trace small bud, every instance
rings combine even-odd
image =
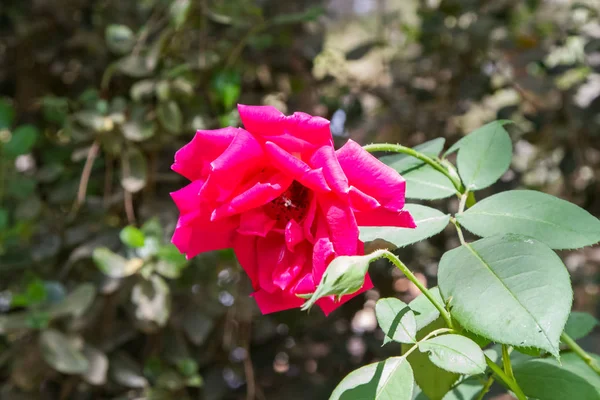
[[[328,266],[316,290],[312,295],[310,294],[299,296],[308,299],[302,307],[302,310],[308,310],[320,299],[329,296],[334,295],[338,301],[345,295],[353,294],[362,288],[369,265],[373,261],[381,257],[385,252],[385,250],[379,250],[370,254],[362,256],[340,256],[334,259]]]

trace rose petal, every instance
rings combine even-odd
[[[257,173],[265,167],[265,156],[261,146],[249,132],[239,129],[238,133],[224,152],[210,164],[211,172],[210,176],[206,183],[209,187],[206,188],[206,194],[212,196],[216,195],[217,200],[222,201],[226,200],[235,190],[239,184],[249,177]]]
[[[380,207],[374,210],[365,212],[360,212],[354,213],[359,226],[391,226],[409,228],[415,228],[416,225],[412,216],[408,211],[399,211],[401,212],[390,211]]]
[[[240,189],[235,197],[225,204],[216,209],[211,217],[214,220],[227,216],[247,211],[266,204],[281,195],[293,182],[292,178],[280,172],[270,169],[260,173],[244,187]]]
[[[332,190],[328,186],[324,177],[322,169],[311,169],[306,163],[290,154],[273,142],[265,142],[265,151],[274,167],[278,168],[283,172],[287,174],[306,187],[316,191],[324,192]]]
[[[268,216],[262,209],[254,209],[243,213],[240,217],[240,225],[237,230],[238,233],[245,235],[254,235],[264,237],[273,229],[277,221]]]
[[[275,233],[270,233],[264,238],[258,238],[257,243],[257,257],[259,268],[258,272],[259,280],[259,286],[264,290],[270,293],[275,292],[278,288],[273,281],[273,272],[277,265],[284,260],[287,251],[283,235]]]
[[[405,181],[395,170],[384,164],[366,151],[354,141],[349,140],[343,147],[336,151],[337,157],[343,170],[348,178],[350,184],[363,192],[376,199],[387,208],[399,211],[404,207],[405,199]]]
[[[208,164],[221,155],[230,144],[233,139],[240,129],[231,127],[221,129],[213,130],[201,130],[197,131],[193,139],[179,150],[175,153],[175,161],[172,167],[173,170],[190,180],[196,180],[205,177],[208,172]]]
[[[320,209],[328,225],[328,236],[333,244],[333,246],[337,255],[357,255],[357,241],[359,236],[359,232],[355,217],[349,205],[337,196],[330,194],[319,196],[319,203]]]
[[[257,257],[257,243],[258,237],[238,234],[234,236],[234,237],[232,246],[238,261],[250,279],[255,290],[259,288],[258,272],[259,268]]]
[[[200,180],[196,180],[187,185],[181,189],[170,193],[171,197],[182,214],[198,210],[200,208],[201,200],[199,194],[200,190],[204,184],[204,181]]]
[[[322,168],[324,177],[330,187],[339,194],[344,194],[348,192],[348,180],[336,157],[335,151],[332,145],[328,146],[322,146],[315,151],[310,160],[311,166],[314,168]]]
[[[304,233],[302,228],[295,220],[291,220],[286,224],[285,231],[285,237],[286,245],[289,251],[293,252],[296,245],[300,243],[304,240]]]
[[[172,238],[172,243],[189,259],[202,252],[217,250],[231,247],[234,233],[239,223],[239,219],[235,217],[223,219],[215,222],[210,222],[206,216],[203,217],[199,216],[192,222],[178,223]]]
[[[350,185],[349,192],[349,196],[350,202],[354,211],[365,211],[372,210],[376,208],[381,206],[377,200],[370,196],[364,193],[358,189]]]

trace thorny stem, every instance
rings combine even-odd
[[[369,152],[383,151],[386,152],[393,152],[407,154],[424,162],[447,177],[453,184],[459,195],[465,191],[461,181],[450,174],[447,169],[443,167],[440,163],[426,155],[408,147],[397,144],[385,144],[370,144],[362,147]]]
[[[527,400],[527,398],[515,380],[510,378],[509,376],[505,374],[503,370],[497,365],[487,356],[485,356],[486,363],[497,377],[506,384],[509,388],[516,396],[518,400]]]
[[[416,277],[410,270],[397,256],[390,252],[386,250],[381,252],[381,256],[384,257],[394,264],[397,268],[401,270],[404,274],[428,299],[437,309],[449,328],[453,327],[452,321],[449,313],[444,307],[444,305],[440,303],[435,299],[431,293]]]
[[[491,387],[494,381],[494,379],[493,375],[491,376],[490,376],[482,388],[476,400],[483,400],[485,396]]]
[[[561,336],[561,340],[574,352],[594,371],[600,376],[600,367],[594,358],[593,358],[582,348],[575,342],[575,340],[565,333],[563,332]]]

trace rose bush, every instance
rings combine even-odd
[[[223,129],[198,131],[192,141],[176,152],[173,170],[190,180],[191,184],[171,194],[181,214],[172,241],[189,259],[202,252],[232,247],[240,263],[250,278],[255,291],[253,295],[263,314],[301,306],[304,301],[299,295],[313,293],[328,264],[339,255],[364,255],[364,245],[359,239],[359,226],[391,226],[413,228],[415,224],[409,212],[403,210],[405,199],[405,181],[395,170],[383,164],[351,139],[337,152],[334,148],[328,120],[299,112],[287,117],[273,107],[239,105],[238,110],[245,129],[229,127]],[[361,289],[354,294],[343,296],[338,303],[332,295],[316,302],[326,314],[354,296],[373,287],[367,274]]]

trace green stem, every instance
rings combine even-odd
[[[502,369],[497,365],[487,356],[485,356],[486,362],[489,367],[498,378],[505,383],[508,387],[516,396],[518,400],[527,400],[527,398],[515,380],[506,375]]]
[[[484,397],[490,389],[494,381],[494,377],[492,376],[490,376],[482,388],[476,400],[482,400],[485,398]]]
[[[390,144],[385,143],[381,144],[371,144],[362,147],[369,152],[374,152],[378,151],[402,153],[409,155],[422,161],[429,165],[439,172],[446,176],[453,184],[459,195],[465,191],[461,181],[448,172],[448,170],[435,160],[426,155],[415,150],[414,149],[397,144]]]
[[[437,309],[449,328],[453,327],[452,321],[450,315],[443,305],[435,299],[431,293],[416,277],[408,268],[397,256],[392,253],[388,251],[382,251],[380,256],[384,257],[393,263],[396,267],[400,269],[404,274],[427,298]]]
[[[454,330],[449,328],[441,328],[431,332],[424,337],[420,340],[412,347],[405,353],[402,356],[406,358],[407,357],[415,350],[418,348],[418,344],[423,342],[435,336],[446,333],[450,333],[454,332]]]
[[[570,336],[563,332],[561,336],[561,341],[565,344],[574,352],[594,371],[600,376],[600,367],[594,358],[593,358],[570,337]]]
[[[504,371],[512,380],[515,380],[512,368],[510,357],[509,350],[507,345],[503,344],[502,347],[502,356]]]

